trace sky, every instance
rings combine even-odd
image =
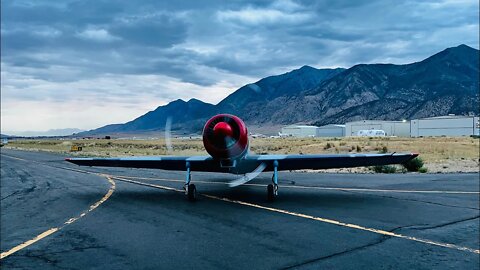
[[[419,61],[446,48],[464,44],[479,49],[479,0],[400,1],[396,0],[316,1],[281,0],[277,1],[165,1],[129,1],[95,0],[89,1],[1,0],[1,132],[43,130],[69,128],[92,129],[108,124],[126,122],[173,100],[195,98],[215,104],[240,87],[270,75],[281,74],[308,64],[316,68],[349,67],[359,63],[388,63],[401,64]]]

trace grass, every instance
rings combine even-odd
[[[479,162],[479,139],[468,137],[405,138],[344,137],[346,138],[282,138],[278,139],[264,138],[250,138],[250,145],[251,151],[257,154],[303,154],[326,153],[330,154],[337,153],[366,153],[393,152],[418,152],[427,166],[433,163],[440,163],[469,160]],[[28,150],[38,150],[65,153],[69,153],[74,156],[101,156],[105,157],[120,156],[163,155],[207,155],[201,139],[172,139],[172,153],[168,153],[164,139],[152,140],[124,140],[87,139],[83,140],[12,140],[4,147]],[[83,147],[83,151],[73,153],[69,151],[73,144]]]

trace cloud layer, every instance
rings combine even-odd
[[[441,1],[402,1],[390,0],[348,1],[213,1],[109,1],[103,0],[81,1],[19,1],[2,1],[1,44],[2,130],[41,130],[72,127],[87,129],[115,122],[124,122],[177,98],[189,99],[193,97],[212,103],[216,103],[240,86],[266,76],[284,72],[305,65],[320,67],[349,67],[355,64],[380,62],[403,63],[418,61],[447,47],[456,46],[463,43],[478,49],[479,37],[478,1],[445,0]]]

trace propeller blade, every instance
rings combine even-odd
[[[171,155],[173,151],[173,148],[171,142],[171,130],[172,118],[170,117],[168,117],[166,121],[165,128],[165,142],[168,154]]]
[[[265,163],[261,163],[255,170],[249,173],[248,173],[243,176],[228,183],[229,187],[235,187],[246,183],[252,180],[265,170],[266,166],[266,164]]]

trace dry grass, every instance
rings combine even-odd
[[[461,166],[468,163],[470,167],[473,166],[478,168],[479,156],[479,139],[467,137],[410,138],[388,138],[348,137],[344,138],[291,138],[271,139],[259,138],[251,139],[250,143],[251,151],[257,154],[302,154],[325,153],[376,153],[384,151],[391,152],[418,152],[425,162],[427,166],[443,168],[444,167]],[[12,141],[5,147],[28,150],[57,152],[85,156],[130,156],[153,155],[206,155],[201,139],[172,139],[173,153],[168,153],[164,140],[117,140],[88,139],[84,140],[22,140]],[[84,147],[82,152],[70,153],[70,147],[74,144]]]

